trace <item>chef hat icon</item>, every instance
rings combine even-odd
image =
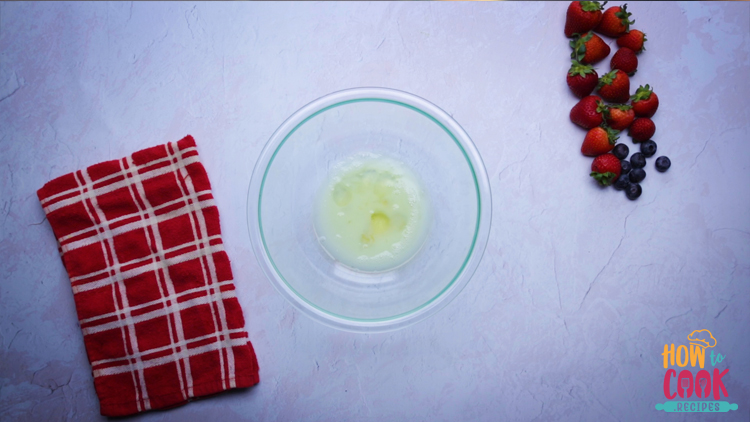
[[[688,339],[690,343],[700,347],[709,348],[716,346],[716,340],[712,334],[709,330],[704,329],[702,330],[695,330],[688,335]]]

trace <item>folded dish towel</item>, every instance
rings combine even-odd
[[[177,142],[145,149],[120,160],[108,161],[53,179],[38,191],[39,198],[58,242],[60,253],[71,282],[78,316],[100,403],[101,415],[124,416],[152,409],[167,408],[186,403],[189,399],[258,383],[258,367],[255,354],[244,327],[243,313],[236,297],[230,263],[222,243],[219,216],[206,172],[200,161],[194,140],[189,136]]]

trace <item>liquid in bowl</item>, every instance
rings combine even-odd
[[[429,199],[418,176],[405,164],[393,158],[370,153],[360,153],[343,160],[334,167],[317,194],[315,214],[315,230],[321,245],[332,258],[350,268],[367,272],[380,272],[392,270],[408,262],[419,250],[425,242],[429,231],[431,213]]]

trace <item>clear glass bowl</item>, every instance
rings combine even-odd
[[[491,217],[490,184],[480,156],[468,135],[447,113],[424,99],[402,91],[380,88],[357,88],[332,93],[310,103],[289,117],[272,136],[261,153],[253,172],[248,195],[248,223],[253,250],[263,270],[278,291],[302,312],[323,323],[341,329],[361,332],[394,330],[422,320],[435,313],[456,296],[468,282],[481,260],[489,234]],[[428,236],[422,248],[405,264],[390,271],[376,273],[353,270],[334,260],[319,243],[314,228],[314,206],[317,193],[333,165],[362,151],[396,158],[410,167],[422,181],[430,199],[432,214]]]

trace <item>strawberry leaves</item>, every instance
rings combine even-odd
[[[590,176],[594,178],[597,182],[603,186],[607,186],[611,185],[614,180],[617,176],[615,173],[611,172],[600,173],[598,172],[590,172]]]
[[[608,138],[609,142],[611,145],[615,145],[617,140],[619,139],[619,137],[620,131],[613,129],[605,124],[600,125],[607,133]]]
[[[627,32],[629,30],[629,26],[635,23],[634,19],[633,21],[629,20],[630,16],[633,15],[629,12],[627,12],[627,4],[623,4],[618,12],[614,13],[616,17],[621,19],[621,22],[623,26],[625,26]]]
[[[577,76],[584,77],[588,74],[595,73],[593,66],[582,64],[576,60],[572,60],[572,64],[570,69],[568,73],[570,77]]]
[[[580,1],[581,8],[583,11],[590,12],[600,11],[603,10],[603,6],[606,5],[607,1],[605,1],[601,4],[597,1]]]
[[[605,74],[600,78],[599,83],[596,87],[600,88],[605,85],[611,85],[614,81],[617,75],[618,69],[613,69],[613,70]]]
[[[580,62],[585,56],[586,51],[586,47],[585,43],[591,40],[593,36],[593,32],[590,31],[582,37],[580,34],[575,34],[573,39],[568,43],[573,50],[571,54],[571,58],[575,60]]]
[[[645,87],[640,85],[635,94],[631,96],[631,100],[634,102],[643,100],[647,100],[650,98],[653,91],[650,87],[649,84],[646,84]]]

